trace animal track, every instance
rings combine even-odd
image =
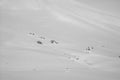
[[[58,41],[52,39],[51,41],[49,38],[45,38],[44,36],[39,36],[36,34],[31,32],[30,31],[29,35],[35,36],[33,37],[38,40],[36,42],[39,44],[44,44],[48,45],[48,43],[53,44],[58,44],[60,42],[56,42]],[[46,43],[45,44],[45,42],[46,42]]]

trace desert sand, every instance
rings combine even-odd
[[[109,12],[112,10],[107,10],[107,8],[103,9],[98,8],[94,6],[89,5],[82,0],[25,0],[2,0],[0,3],[0,80],[119,80],[120,78],[120,22],[120,18],[118,14],[119,12]]]

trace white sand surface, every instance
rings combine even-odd
[[[12,1],[6,0],[2,0],[0,3],[0,80],[119,80],[120,78],[120,39],[120,20],[119,15],[116,14],[120,11],[116,12],[110,13],[111,10],[105,11],[108,9],[100,9],[100,6],[95,7],[95,5],[90,6],[90,3],[88,6],[87,0],[85,2],[82,0],[43,0],[10,0]],[[91,1],[95,2],[94,0]]]

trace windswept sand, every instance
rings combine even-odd
[[[116,15],[111,14],[106,12],[86,5],[82,3],[77,3],[72,0],[44,0],[36,0],[36,2],[32,0],[22,0],[19,2],[3,0],[0,4],[1,8],[0,9],[1,10],[0,15],[1,19],[0,24],[0,80],[119,80],[120,78],[120,51],[120,18]]]

